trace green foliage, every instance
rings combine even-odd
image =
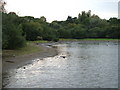
[[[85,28],[83,28],[80,24],[73,28],[72,32],[71,30],[72,33],[72,38],[79,39],[87,37],[86,36],[86,32]]]
[[[26,22],[28,23],[24,23],[23,26],[23,30],[26,37],[26,40],[31,40],[32,41],[37,40],[37,35],[38,37],[40,33],[38,32],[43,29],[38,27],[40,27],[39,23],[33,22]]]
[[[58,38],[71,39],[75,39],[94,38],[120,38],[119,36],[120,34],[120,19],[114,18],[110,18],[109,20],[101,19],[96,15],[95,14],[91,15],[91,11],[89,10],[88,12],[82,11],[82,12],[78,14],[78,17],[74,17],[68,16],[66,20],[64,21],[54,21],[50,23],[49,24],[44,16],[43,16],[39,18],[35,18],[31,16],[20,17],[13,12],[8,13],[10,14],[3,13],[3,32],[2,30],[3,35],[3,39],[2,46],[3,44],[3,49],[15,49],[21,47],[23,47],[25,44],[25,39],[29,41],[41,40],[54,41],[56,42],[60,39]]]
[[[14,49],[19,48],[25,46],[25,39],[23,35],[22,37],[22,29],[18,22],[17,22],[19,17],[15,14],[9,13],[11,14],[3,14],[3,20],[2,18],[3,22],[3,31],[2,29],[3,38],[2,43],[3,47],[1,48],[6,49]]]
[[[42,38],[43,36],[43,40],[53,41],[58,38],[57,34],[57,30],[56,32],[55,30],[51,28],[46,26],[47,27],[44,27],[43,33]]]
[[[54,42],[58,42],[59,40],[59,38],[54,38],[53,40]]]
[[[107,37],[110,38],[115,38],[116,40],[116,38],[119,39],[120,39],[120,26],[112,26],[106,31],[107,33]]]
[[[60,38],[76,38],[74,39],[78,38],[76,39],[83,38],[120,38],[119,36],[120,34],[120,30],[118,26],[120,26],[120,19],[114,18],[110,18],[109,20],[101,19],[96,15],[95,14],[91,15],[91,11],[90,10],[87,12],[83,11],[80,15],[80,12],[77,19],[76,17],[73,18],[70,16],[69,15],[66,21],[57,21],[55,22],[58,27],[56,28],[58,32]]]

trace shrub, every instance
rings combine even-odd
[[[59,38],[54,38],[53,40],[54,42],[58,42],[59,40]]]

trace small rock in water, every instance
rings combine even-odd
[[[27,67],[22,67],[25,69]]]
[[[65,56],[62,57],[65,58]]]
[[[5,62],[14,63],[14,61],[13,61],[7,61]]]
[[[66,58],[66,56],[61,56],[62,58]]]

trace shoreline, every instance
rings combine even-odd
[[[117,43],[120,41],[118,40],[61,40],[57,42],[38,43],[35,43],[36,46],[37,44],[37,46],[42,48],[44,50],[30,54],[17,56],[16,57],[12,57],[5,59],[1,60],[4,62],[2,62],[3,70],[2,68],[3,72],[3,73],[7,71],[9,71],[9,69],[16,69],[23,66],[27,64],[31,64],[33,61],[33,60],[38,58],[41,59],[48,57],[52,57],[59,54],[58,53],[58,52],[56,48],[54,47],[53,46],[53,45],[58,44],[73,42],[78,42],[82,44],[83,43],[91,43],[95,44],[93,43],[106,42],[113,42]]]
[[[109,42],[107,41],[111,42],[109,41],[113,42],[117,42],[115,41],[119,42],[120,40],[120,39],[60,39],[58,42],[71,41],[84,41],[82,42],[87,41],[91,42],[90,41],[92,42],[94,41],[101,42],[107,42],[105,41]]]
[[[41,59],[48,57],[52,57],[57,55],[58,53],[56,48],[51,47],[43,46],[39,44],[40,45],[36,45],[42,48],[44,50],[35,53],[24,55],[22,55],[14,57],[6,58],[2,59],[2,73],[4,73],[10,70],[11,69],[16,69],[28,64],[31,64],[33,61],[34,60],[38,58]]]

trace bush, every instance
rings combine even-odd
[[[37,40],[37,36],[38,37],[40,32],[39,31],[39,26],[40,28],[39,23],[33,22],[26,22],[28,23],[24,23],[22,28],[24,33],[26,36],[26,40],[32,41]]]
[[[23,35],[22,37],[22,33],[20,28],[12,24],[10,25],[5,26],[8,28],[3,29],[3,39],[2,44],[3,42],[2,46],[3,44],[3,49],[14,49],[19,48],[25,46],[25,39]]]
[[[43,40],[52,41],[54,37],[51,35],[47,35],[43,37]]]
[[[7,48],[10,49],[15,49],[23,47],[26,45],[25,42],[25,38],[20,36],[17,36],[13,37],[8,40],[8,44]]]
[[[58,42],[59,40],[59,38],[54,38],[53,40],[54,42]]]
[[[2,46],[3,44],[2,48],[5,49],[13,49],[20,48],[24,46],[25,46],[25,42],[26,42],[25,38],[22,34],[22,28],[20,24],[14,21],[18,20],[18,17],[15,15],[7,14],[3,14],[3,20],[2,18],[3,22],[3,24],[2,35],[3,33],[2,37],[3,41],[2,39]]]

